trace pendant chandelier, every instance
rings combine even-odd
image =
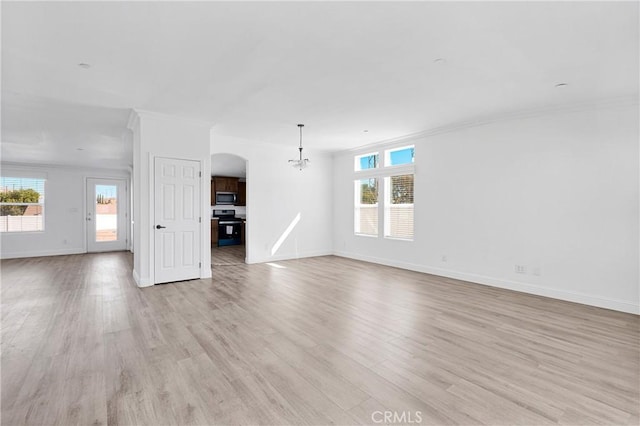
[[[300,130],[300,144],[298,150],[299,148],[299,159],[293,160],[289,160],[289,162],[293,167],[298,168],[302,170],[308,166],[310,161],[307,157],[303,159],[303,155],[302,153],[303,149],[302,144],[302,129],[304,126],[304,124],[298,124],[298,126]]]

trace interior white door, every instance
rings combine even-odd
[[[94,252],[126,250],[127,246],[127,208],[126,181],[118,179],[87,178],[87,252]]]
[[[201,227],[200,204],[201,193],[200,174],[200,162],[196,161],[156,157],[154,165],[154,208],[154,230],[155,236],[154,283],[160,283],[200,278],[200,249]]]

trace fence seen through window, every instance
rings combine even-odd
[[[8,177],[0,177],[0,232],[23,232],[44,231],[44,215],[45,183],[45,179],[30,178]]]

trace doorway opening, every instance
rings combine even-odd
[[[127,209],[126,180],[117,179],[87,178],[87,218],[87,252],[96,252],[125,250],[127,246]]]
[[[247,160],[235,154],[220,153],[211,155],[211,263],[213,268],[242,264],[246,263],[248,238],[247,229],[247,187],[248,183],[247,176]]]

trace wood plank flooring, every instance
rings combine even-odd
[[[245,245],[233,245],[229,246],[211,247],[211,251],[212,267],[233,265],[240,264],[244,264],[246,255]]]
[[[126,253],[105,253],[2,261],[1,425],[154,425],[257,424],[282,425],[421,424],[508,425],[581,424],[638,425],[640,390],[640,319],[636,316],[330,256],[258,265],[235,264],[213,269],[214,278],[137,289],[131,278],[131,256]]]

